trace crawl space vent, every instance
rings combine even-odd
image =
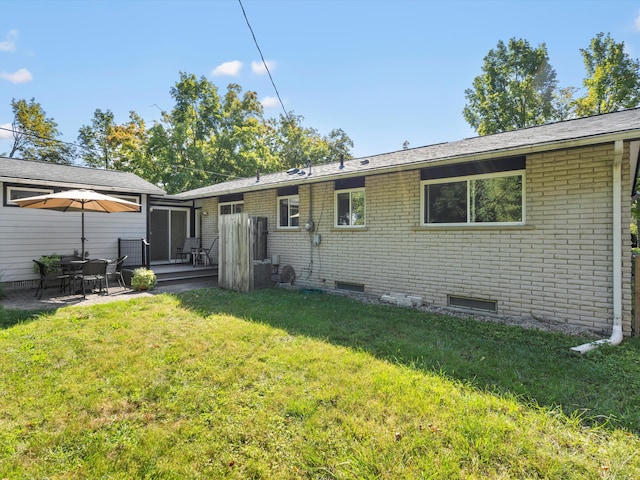
[[[453,307],[462,308],[486,312],[497,313],[497,301],[469,298],[449,295],[448,300],[449,306]]]
[[[364,284],[360,284],[341,282],[336,282],[335,285],[336,290],[342,290],[346,291],[364,293]]]

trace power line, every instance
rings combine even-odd
[[[247,16],[246,12],[242,3],[242,0],[238,0],[248,27],[252,35],[253,39],[261,58],[263,64],[267,72],[272,85],[275,91],[277,97],[286,117],[288,116],[288,113],[284,106],[283,102],[278,91],[270,71],[262,53],[261,49],[258,43],[255,35]]]

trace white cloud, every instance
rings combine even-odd
[[[272,97],[266,96],[268,97],[264,97],[261,101],[262,106],[265,108],[273,108],[278,106],[279,104],[277,97]]]
[[[638,11],[634,20],[634,30],[636,31],[640,31],[640,11]]]
[[[242,68],[242,62],[235,60],[236,61],[225,62],[216,67],[212,72],[212,76],[237,76]]]
[[[18,37],[18,30],[10,30],[7,35],[5,40],[0,42],[0,51],[7,52],[14,52],[16,49],[16,41]]]
[[[8,81],[14,84],[25,83],[31,81],[33,78],[32,74],[28,70],[23,68],[18,70],[14,73],[0,72],[0,78]]]
[[[8,123],[4,124],[0,124],[0,140],[11,139],[12,137],[12,133],[10,130],[14,129],[13,128],[12,124]]]
[[[273,72],[276,66],[276,62],[270,61],[265,61],[266,65],[261,61],[252,61],[251,66],[253,72],[258,75],[263,75],[267,73],[267,67],[270,72]]]

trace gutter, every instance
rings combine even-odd
[[[616,140],[614,144],[613,183],[613,233],[613,264],[612,268],[613,272],[613,325],[611,335],[609,339],[604,339],[574,347],[570,350],[583,354],[602,345],[618,345],[623,341],[622,320],[622,242],[621,235],[622,225],[621,221],[622,195],[621,184],[622,186],[622,171],[621,167],[622,163],[623,147],[624,144],[622,140]]]

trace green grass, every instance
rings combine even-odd
[[[262,478],[285,479],[523,478],[640,478],[640,343],[628,338],[620,347],[600,349],[581,357],[568,350],[586,339],[428,314],[410,309],[367,305],[340,297],[273,290],[244,294],[214,290],[199,290],[175,296],[164,295],[85,308],[64,308],[53,313],[0,311],[0,478]]]

